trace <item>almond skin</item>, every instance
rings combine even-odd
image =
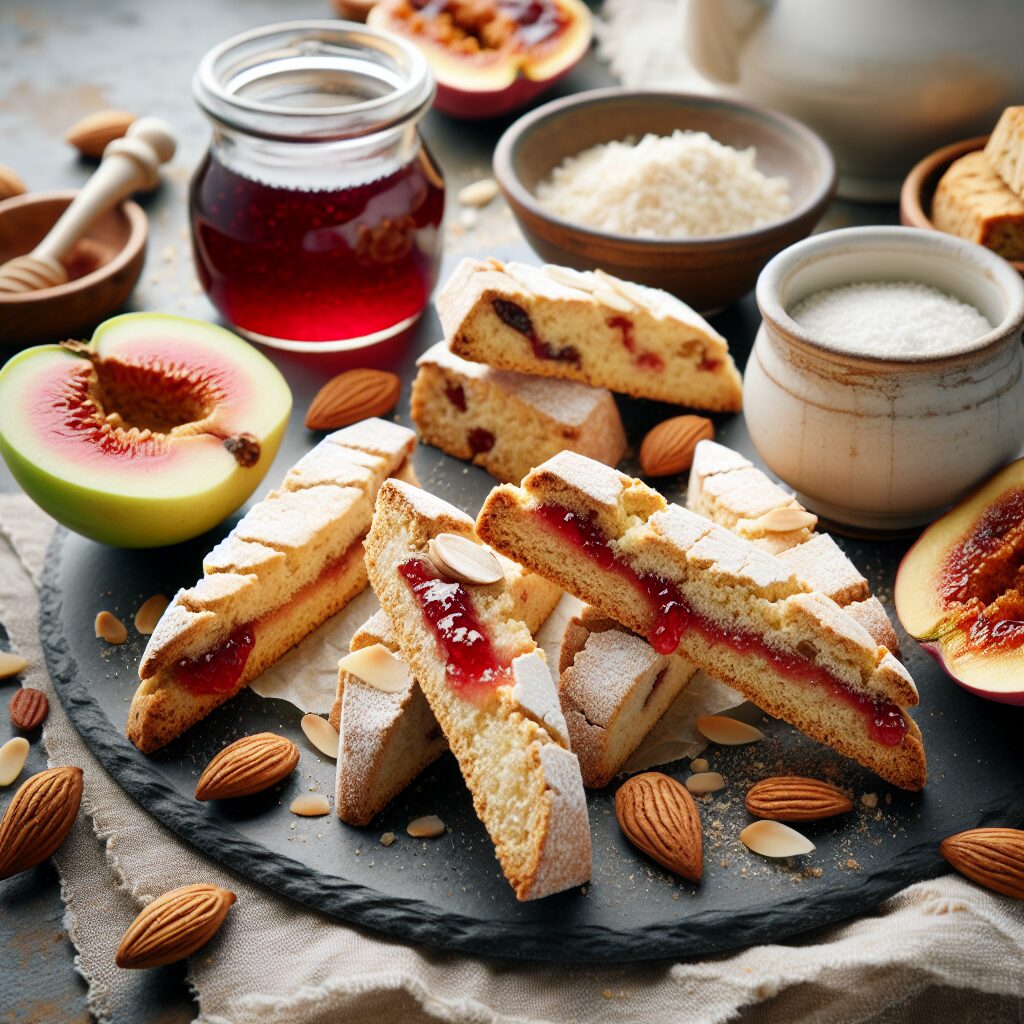
[[[692,415],[682,415],[664,421],[649,431],[642,442],[639,454],[639,462],[644,475],[650,477],[673,475],[689,469],[692,463],[696,446],[702,440],[711,440],[714,436],[714,426],[708,418]]]
[[[755,784],[747,793],[745,803],[747,810],[755,817],[786,822],[793,821],[813,821],[849,812],[853,809],[853,803],[840,789],[820,780],[798,776],[779,776],[763,780]]]
[[[195,798],[200,801],[241,797],[261,792],[286,778],[295,769],[300,755],[297,745],[285,737],[269,732],[265,732],[244,737],[222,749],[209,763],[197,783]]]
[[[74,824],[80,804],[83,788],[82,769],[72,766],[54,768],[35,774],[25,781],[15,794],[0,824],[0,879],[5,879],[45,861],[60,847]]]
[[[132,123],[136,120],[136,115],[121,110],[105,109],[87,115],[74,124],[66,133],[65,140],[84,155],[96,158],[101,157],[106,146],[115,139],[123,137]]]
[[[157,967],[180,960],[190,955],[210,941],[219,929],[236,898],[234,893],[211,884],[202,883],[179,888],[160,895],[144,908],[125,932],[114,959],[119,968],[138,969]]]
[[[380,416],[390,411],[397,403],[401,386],[400,379],[392,372],[370,369],[355,369],[339,374],[327,382],[316,395],[307,411],[305,423],[308,429],[315,431],[334,430],[369,417]]]
[[[46,718],[49,708],[48,699],[42,691],[29,687],[24,687],[14,693],[9,704],[9,713],[12,724],[17,728],[23,731],[30,731],[39,727]]]
[[[940,853],[955,870],[983,887],[1016,899],[1024,899],[1024,831],[1008,828],[980,828],[962,832],[945,839],[940,845]]]
[[[683,785],[662,773],[648,772],[630,778],[616,791],[615,808],[620,828],[630,841],[657,862],[671,871],[693,881],[700,881],[702,874],[702,831],[699,813],[692,797]]]

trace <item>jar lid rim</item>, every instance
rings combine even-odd
[[[298,142],[322,142],[358,137],[393,128],[421,116],[433,100],[436,85],[425,55],[414,45],[392,33],[347,21],[310,19],[281,22],[263,26],[232,36],[213,47],[202,59],[193,78],[193,95],[200,106],[213,121],[248,134],[272,140]],[[349,54],[363,53],[369,63],[375,55],[380,63],[386,62],[405,79],[398,87],[382,95],[334,106],[288,106],[241,96],[229,89],[225,81],[246,57],[256,65],[262,52],[279,59],[287,54],[281,47],[297,47],[294,56],[325,55],[330,47]]]

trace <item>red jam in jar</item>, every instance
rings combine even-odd
[[[270,26],[229,40],[206,55],[193,83],[197,100],[215,125],[212,145],[192,180],[190,199],[194,251],[199,280],[221,315],[254,340],[292,350],[323,351],[354,348],[388,339],[413,324],[428,303],[441,253],[444,182],[417,134],[416,123],[429,106],[435,89],[426,61],[414,47],[388,35],[335,22]]]

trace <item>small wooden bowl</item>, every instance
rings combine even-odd
[[[940,231],[930,219],[932,201],[939,181],[953,162],[969,153],[983,149],[990,137],[985,135],[953,143],[937,150],[925,157],[912,168],[903,183],[900,195],[900,217],[902,225]],[[1024,275],[1024,261],[1008,261],[1023,277]]]
[[[94,327],[124,305],[142,272],[149,223],[141,207],[129,200],[102,216],[74,248],[66,262],[71,279],[63,285],[34,292],[17,294],[0,294],[0,345],[22,345],[90,336]],[[46,234],[77,193],[68,191],[23,194],[0,202],[0,263],[31,250]]]
[[[602,268],[613,275],[672,292],[698,310],[716,310],[737,300],[751,290],[761,269],[773,255],[811,232],[835,192],[836,166],[827,145],[810,129],[787,116],[729,99],[673,92],[644,92],[615,88],[586,92],[551,102],[521,117],[501,137],[494,156],[494,174],[528,242],[544,260],[578,269]],[[756,146],[758,169],[770,176],[785,176],[789,181],[794,210],[785,218],[747,232],[702,238],[644,239],[598,231],[557,218],[543,209],[535,197],[536,188],[564,159],[597,144],[646,134],[667,135],[676,129],[704,131],[720,142],[740,149]]]

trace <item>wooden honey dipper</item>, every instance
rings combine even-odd
[[[132,123],[124,137],[111,141],[104,150],[101,164],[43,239],[30,253],[13,258],[0,266],[0,293],[22,293],[55,287],[68,281],[67,270],[61,261],[98,218],[135,191],[155,188],[159,180],[158,167],[173,157],[177,145],[171,126],[159,118],[143,117]]]

